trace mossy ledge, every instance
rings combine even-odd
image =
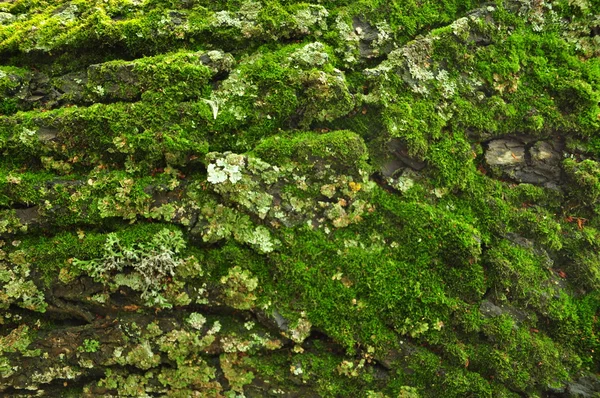
[[[290,0],[0,0],[0,395],[7,397],[365,397],[372,398],[481,397],[600,398],[600,57],[599,0],[446,0],[315,0],[307,3]]]

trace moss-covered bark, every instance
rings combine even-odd
[[[600,39],[597,0],[513,1],[313,1],[13,0],[0,3],[0,396],[338,397],[592,397],[600,395]]]

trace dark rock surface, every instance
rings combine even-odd
[[[506,177],[521,183],[527,183],[555,189],[561,182],[561,161],[567,155],[564,144],[557,140],[542,141],[526,137],[517,137],[515,138],[505,138],[492,140],[487,143],[487,148],[484,155],[485,161],[488,167]]]

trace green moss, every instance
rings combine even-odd
[[[10,115],[15,113],[25,98],[31,76],[27,70],[20,68],[8,66],[0,66],[0,116],[5,115]]]
[[[177,102],[192,98],[197,98],[209,90],[207,84],[215,72],[224,72],[219,70],[213,71],[202,63],[202,57],[211,57],[200,52],[181,51],[176,53],[143,58],[132,62],[114,61],[101,64],[88,70],[88,78],[86,86],[90,96],[89,101],[122,99],[133,100],[141,96],[143,100],[150,102],[164,102],[165,96]],[[226,68],[231,60],[223,64]]]
[[[0,203],[5,206],[13,205],[15,203],[29,205],[37,203],[44,197],[46,192],[45,185],[54,178],[54,175],[49,173],[35,173],[29,172],[21,173],[10,171],[4,171],[0,176],[0,194],[2,199]]]
[[[30,117],[38,114],[25,114],[14,121],[28,127],[17,128],[13,127],[9,130],[12,135],[8,142],[14,143],[6,148],[7,154],[17,152],[17,143],[30,138],[23,132],[31,132],[31,148],[26,155],[37,157],[52,155],[57,159],[64,159],[78,168],[87,167],[104,163],[127,162],[129,168],[135,171],[143,169],[148,171],[166,164],[179,165],[188,163],[191,157],[197,157],[206,153],[208,146],[204,139],[202,129],[196,129],[193,118],[203,119],[209,115],[208,105],[198,106],[184,103],[179,105],[173,104],[168,110],[144,103],[128,104],[119,103],[108,105],[97,104],[87,108],[72,108],[67,111],[63,109],[45,113],[42,119],[37,118],[36,122],[60,131],[55,140],[41,142],[37,138],[39,127],[32,124]],[[189,112],[189,116],[182,120],[179,116],[181,112]],[[26,154],[21,150],[20,159]]]
[[[599,210],[598,127],[600,74],[594,0],[546,3],[454,1],[324,1],[314,4],[292,1],[57,1],[19,0],[0,4],[0,42],[0,277],[4,356],[0,358],[1,390],[52,389],[71,376],[88,396],[111,395],[225,396],[267,394],[339,397],[493,397],[541,396],[598,369]],[[528,150],[549,142],[560,152],[563,175],[544,187],[501,180],[486,169],[488,141],[507,136],[522,140]],[[36,372],[25,373],[39,347],[59,347],[36,358]],[[424,166],[415,171],[406,157]]]
[[[596,203],[600,197],[600,164],[593,160],[588,159],[578,163],[572,159],[566,159],[564,162],[565,170],[572,182],[576,187],[574,190],[574,194],[583,205],[590,206],[597,213],[598,211]]]
[[[51,237],[27,237],[22,240],[22,247],[27,250],[27,259],[31,262],[42,272],[51,275],[57,275],[59,270],[64,267],[76,271],[72,266],[72,258],[89,259],[101,256],[107,237],[106,233],[79,230],[79,232],[61,232]],[[155,234],[167,226],[159,224],[137,224],[130,226],[121,226],[116,233],[123,245],[127,245],[147,241],[147,237]]]
[[[91,339],[85,339],[80,349],[83,352],[92,353],[97,352],[100,345],[99,341]]]
[[[598,288],[599,278],[597,265],[598,259],[598,229],[591,226],[579,227],[579,222],[586,222],[580,218],[571,220],[576,225],[571,225],[566,228],[567,235],[565,239],[565,250],[564,255],[570,260],[565,263],[564,271],[568,273],[570,279],[571,277],[580,288],[594,290]]]
[[[333,167],[341,167],[346,170],[359,170],[366,167],[367,151],[363,140],[357,135],[349,131],[337,131],[325,134],[305,133],[290,133],[286,136],[276,136],[263,141],[251,151],[264,161],[280,164],[290,160],[306,165],[315,160],[332,163]]]
[[[507,241],[501,241],[492,249],[487,252],[486,262],[490,267],[497,286],[502,289],[499,293],[501,296],[524,305],[531,305],[535,308],[542,309],[547,305],[553,290],[549,279],[548,263],[544,263],[542,258],[536,257],[531,248],[523,247]]]

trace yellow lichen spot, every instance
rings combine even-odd
[[[360,183],[357,183],[353,181],[350,181],[349,184],[350,189],[354,192],[356,192],[360,191],[362,187]]]
[[[341,279],[341,281],[344,286],[344,287],[349,288],[353,285],[353,283],[348,277],[344,276]]]
[[[58,277],[59,281],[63,283],[64,284],[68,284],[74,280],[77,276],[70,271],[66,268],[61,268],[59,272],[59,276]]]
[[[268,350],[275,350],[280,348],[284,346],[283,345],[282,341],[278,339],[273,339],[275,340],[267,340],[265,343],[265,348]]]
[[[17,185],[21,183],[22,179],[20,177],[11,175],[9,174],[6,178],[6,180],[8,183]]]

